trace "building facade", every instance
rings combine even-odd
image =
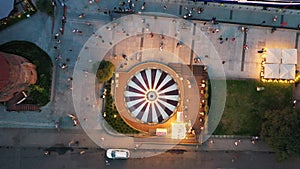
[[[31,84],[35,84],[37,79],[37,77],[36,66],[24,58],[23,57],[12,54],[5,53],[0,51],[0,102],[5,102],[9,100],[14,97],[14,95],[26,89],[27,86]]]

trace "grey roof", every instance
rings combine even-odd
[[[7,17],[10,12],[11,12],[14,7],[14,0],[0,0],[0,5],[1,3],[0,8],[0,19]]]

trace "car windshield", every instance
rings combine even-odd
[[[115,151],[112,151],[111,156],[113,157],[117,156],[116,155]]]

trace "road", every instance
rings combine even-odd
[[[279,163],[275,159],[275,155],[263,152],[226,152],[222,151],[202,152],[192,152],[176,151],[164,153],[154,157],[139,159],[117,160],[108,160],[109,166],[106,162],[105,151],[100,149],[75,149],[71,152],[67,152],[63,155],[59,155],[54,152],[47,156],[45,155],[42,148],[31,148],[33,147],[19,148],[17,147],[13,148],[0,147],[0,159],[1,169],[31,169],[35,168],[52,169],[93,169],[97,168],[102,169],[106,168],[119,169],[152,169],[156,168],[163,169],[221,169],[297,169],[300,161],[293,159]],[[86,152],[84,154],[80,154],[81,150]]]
[[[45,168],[54,169],[52,168],[63,169],[75,168],[82,169],[106,168],[138,169],[142,168],[146,169],[159,168],[184,169],[187,168],[194,169],[215,169],[217,168],[230,169],[296,169],[300,164],[300,159],[291,159],[280,163],[276,161],[276,157],[274,153],[265,148],[264,143],[257,142],[252,148],[248,145],[250,140],[246,139],[242,139],[238,146],[234,146],[235,138],[214,138],[214,143],[208,143],[201,146],[189,145],[185,145],[178,146],[171,150],[166,151],[158,146],[154,149],[130,149],[132,156],[136,154],[156,154],[158,155],[146,158],[132,158],[128,160],[114,161],[109,160],[110,166],[106,165],[105,151],[92,142],[81,130],[76,130],[62,131],[59,133],[53,129],[44,130],[36,129],[0,129],[0,159],[1,169],[20,169]],[[52,147],[62,147],[62,149],[54,149],[62,153],[60,156],[57,152],[52,152],[47,157],[44,153],[46,149]],[[80,142],[77,144],[72,144],[73,151],[63,151],[64,148],[68,148],[68,143],[72,140]],[[83,150],[85,154],[80,154]]]

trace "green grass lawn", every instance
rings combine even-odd
[[[108,124],[119,133],[126,134],[137,134],[140,132],[132,128],[123,120],[118,111],[115,105],[113,97],[111,94],[111,80],[109,80],[106,85],[107,93],[105,99],[105,111],[106,115],[105,119]]]
[[[47,0],[37,0],[36,3],[38,9],[43,12],[48,14],[49,16],[53,16],[54,14],[54,6],[53,6],[51,1]]]
[[[263,116],[265,111],[270,110],[281,110],[288,106],[292,106],[292,84],[274,83],[265,83],[253,80],[227,80],[227,94],[225,107],[223,115],[221,120],[214,134],[221,135],[259,135],[261,129],[261,125],[263,121]],[[261,86],[265,87],[265,90],[260,92],[256,91],[256,87]]]
[[[43,106],[47,104],[50,100],[51,91],[52,71],[53,65],[51,60],[47,53],[45,52],[40,48],[34,44],[30,42],[22,41],[12,41],[7,43],[0,45],[0,51],[2,51],[8,53],[15,54],[23,57],[30,61],[32,63],[36,65],[37,75],[37,80],[36,84],[32,85],[29,86],[28,91],[29,97],[24,103],[36,104],[40,106]]]

